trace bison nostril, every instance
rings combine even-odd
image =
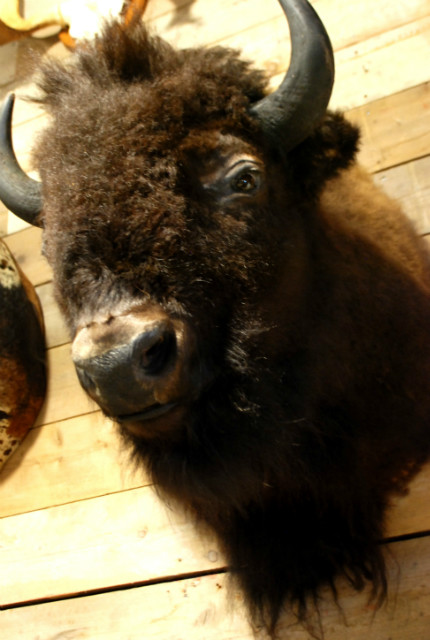
[[[165,342],[162,337],[160,340],[146,351],[141,354],[141,364],[145,370],[149,371],[158,370],[162,366],[166,356],[166,346]]]
[[[159,375],[166,369],[176,356],[176,339],[175,334],[171,328],[162,325],[156,327],[149,332],[142,335],[137,342],[134,350],[136,355],[139,368],[147,375]]]

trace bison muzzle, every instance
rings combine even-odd
[[[137,306],[128,310],[121,306],[118,310],[111,308],[106,316],[92,321],[89,325],[78,329],[73,342],[72,355],[81,384],[107,414],[113,417],[136,435],[157,436],[168,431],[172,433],[180,430],[185,406],[190,404],[199,396],[205,381],[202,375],[198,375],[193,336],[186,322],[171,317],[158,307]]]

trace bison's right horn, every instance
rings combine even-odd
[[[291,40],[291,62],[287,73],[278,89],[252,106],[251,112],[260,122],[264,133],[286,151],[291,150],[310,135],[323,118],[330,98],[334,79],[334,62],[331,44],[323,24],[311,5],[305,0],[279,0],[289,24]]]
[[[32,225],[41,226],[38,217],[42,210],[42,203],[41,183],[31,178],[20,168],[13,149],[11,130],[12,115],[15,95],[10,93],[4,102],[0,112],[0,199],[10,211]]]

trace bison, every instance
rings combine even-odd
[[[181,502],[194,516],[217,534],[232,571],[242,588],[254,621],[263,622],[273,636],[283,607],[289,604],[302,620],[324,584],[336,591],[335,579],[342,575],[359,591],[370,581],[376,600],[382,600],[387,586],[381,545],[386,511],[393,493],[401,491],[430,454],[430,265],[426,248],[396,204],[379,191],[356,161],[359,132],[340,113],[327,111],[333,80],[333,54],[324,26],[306,0],[280,0],[292,33],[292,60],[279,90],[269,94],[264,75],[231,51],[220,47],[177,50],[149,33],[138,18],[126,28],[110,22],[98,38],[81,46],[72,61],[45,63],[39,81],[41,102],[52,118],[33,151],[41,183],[22,173],[9,146],[0,191],[9,208],[43,229],[43,251],[53,269],[56,295],[71,333],[73,358],[82,387],[114,421],[163,494]]]

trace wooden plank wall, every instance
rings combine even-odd
[[[0,474],[0,640],[104,638],[151,640],[248,640],[254,637],[243,612],[240,594],[228,582],[221,555],[214,540],[197,535],[191,522],[168,505],[161,504],[143,471],[133,471],[112,426],[80,390],[70,359],[69,338],[53,299],[50,269],[40,254],[40,230],[29,228],[0,206],[0,232],[39,292],[45,313],[48,346],[49,390],[46,403],[36,425]],[[336,57],[337,77],[331,106],[346,109],[349,118],[363,127],[361,161],[392,196],[400,201],[422,234],[430,234],[430,86],[429,82],[430,0],[313,0],[331,35]],[[319,604],[325,638],[356,640],[368,636],[376,640],[430,640],[430,469],[429,465],[414,481],[409,495],[395,500],[388,519],[386,548],[390,569],[390,596],[387,605],[377,612],[367,601],[367,594],[358,595],[340,584],[340,610],[324,596]],[[275,87],[289,63],[288,30],[276,0],[150,0],[146,18],[152,28],[179,46],[219,43],[242,49],[245,55],[267,70]],[[49,48],[54,56],[69,55],[59,44],[25,40],[0,48],[0,98],[13,88],[21,95],[35,92],[28,64],[34,53]],[[18,100],[14,123],[15,149],[24,168],[29,169],[29,151],[33,139],[46,120],[33,104]],[[294,624],[294,617],[286,615],[281,638],[307,640],[320,630],[317,615],[306,628]]]

